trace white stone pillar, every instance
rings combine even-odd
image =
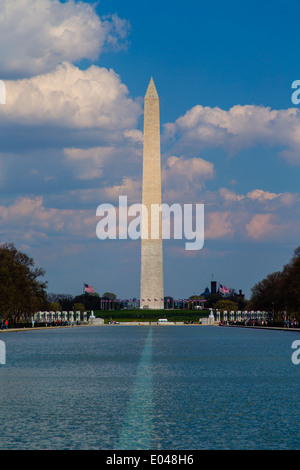
[[[151,79],[144,100],[144,129],[143,152],[143,190],[142,201],[144,210],[142,214],[141,268],[140,308],[164,309],[163,268],[162,241],[162,221],[161,212],[158,211],[154,220],[152,208],[161,206],[161,166],[160,133],[159,99],[152,77]],[[153,233],[156,226],[158,230]]]

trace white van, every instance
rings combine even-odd
[[[169,321],[166,319],[160,319],[157,321],[162,323],[163,322],[164,323]]]

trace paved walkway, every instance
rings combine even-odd
[[[221,325],[219,326],[226,327],[240,328],[257,329],[262,329],[267,330],[265,329],[272,330],[277,330],[291,332],[291,331],[300,332],[300,328],[288,327],[282,327],[264,326],[241,325],[237,325],[231,324],[233,325]]]
[[[42,330],[46,330],[63,329],[70,328],[88,326],[92,326],[88,324],[82,324],[80,325],[72,325],[58,326],[38,327],[33,327],[15,328],[11,328],[5,329],[5,327],[2,331],[0,328],[0,333],[16,332]]]
[[[253,329],[272,330],[276,330],[290,332],[300,332],[300,328],[286,327],[259,326],[245,325],[219,325],[217,322],[212,325],[202,325],[197,323],[193,324],[186,324],[183,322],[168,322],[164,323],[150,322],[121,322],[116,324],[107,324],[103,325],[93,324],[70,325],[60,326],[36,327],[12,328],[0,330],[0,334],[3,333],[28,331],[45,330],[65,329],[78,327],[97,326],[104,326],[108,327],[119,326],[166,326],[171,325],[180,326],[184,325],[185,326],[218,326],[230,328],[244,328]]]

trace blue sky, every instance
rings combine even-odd
[[[292,104],[292,81],[300,79],[297,36],[300,5],[295,1],[260,2],[256,1],[201,2],[189,1],[180,4],[169,1],[148,3],[106,0],[91,2],[47,0],[4,0],[0,8],[0,78],[6,82],[7,105],[0,105],[0,242],[11,242],[34,258],[45,270],[50,292],[79,294],[84,282],[92,285],[97,292],[113,291],[121,298],[139,297],[140,244],[133,241],[99,241],[96,236],[96,207],[103,203],[117,204],[119,195],[128,195],[129,204],[141,201],[143,98],[152,75],[160,98],[163,201],[170,203],[205,203],[205,241],[203,250],[192,252],[184,251],[184,241],[164,241],[164,272],[165,294],[180,298],[203,292],[213,278],[228,287],[243,290],[248,298],[251,287],[270,272],[281,270],[299,244],[300,115],[299,106]]]

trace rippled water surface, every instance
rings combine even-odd
[[[300,333],[199,326],[118,326],[90,327],[2,333],[0,338],[6,345],[6,365],[0,365],[1,412],[0,417],[0,449],[140,449],[163,450],[229,449],[300,449],[299,421],[300,416],[299,391],[300,365],[294,365],[291,360],[293,340],[300,339]]]

